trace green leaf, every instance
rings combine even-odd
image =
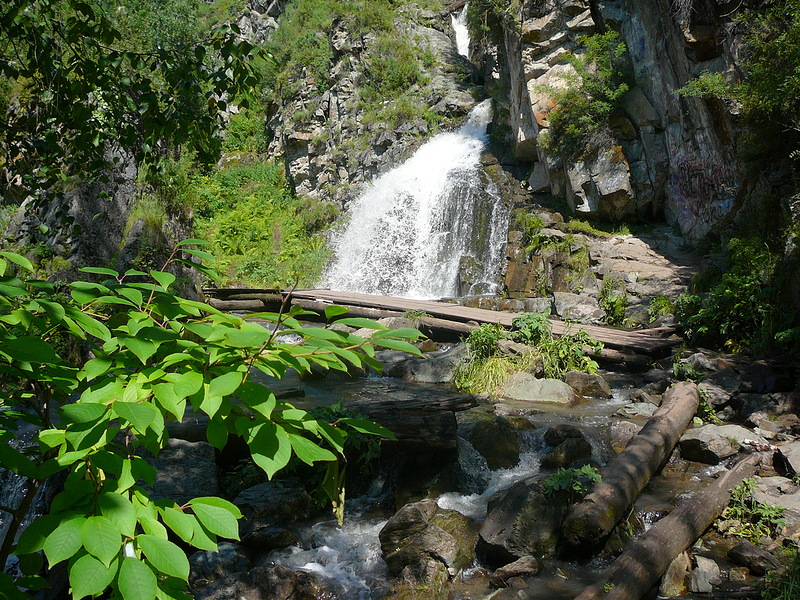
[[[116,415],[128,422],[140,433],[144,433],[148,427],[152,428],[157,425],[160,415],[157,409],[151,405],[146,403],[123,402],[119,401],[114,403],[113,410]]]
[[[126,537],[133,537],[135,534],[136,522],[136,512],[134,506],[125,495],[117,493],[108,492],[101,495],[98,502],[102,515],[115,525],[119,532]]]
[[[397,440],[391,431],[379,424],[366,419],[351,418],[347,417],[343,417],[339,419],[340,423],[345,424],[362,433],[385,437],[391,440]]]
[[[397,329],[388,329],[390,330],[376,332],[371,339],[398,338],[413,340],[418,340],[424,337],[419,330],[412,328],[399,328]]]
[[[159,507],[158,510],[165,525],[187,543],[192,543],[193,532],[197,522],[195,516],[184,512],[176,505],[172,506]]]
[[[241,514],[235,506],[218,498],[196,498],[188,502],[197,518],[202,524],[206,528],[211,532],[222,537],[239,540],[237,517]]]
[[[173,384],[175,392],[179,398],[185,398],[199,391],[203,385],[203,377],[201,373],[191,371],[180,373],[169,373],[165,378]]]
[[[14,263],[18,265],[31,272],[34,272],[35,268],[31,261],[23,256],[11,252],[1,251],[0,255],[9,261]]]
[[[55,351],[49,344],[40,338],[31,336],[22,336],[12,339],[0,341],[0,352],[7,354],[14,360],[22,362],[27,362],[39,364],[52,362],[56,357]]]
[[[48,535],[43,545],[43,549],[51,566],[72,557],[81,547],[81,533],[83,525],[85,521],[85,517],[79,515],[75,515],[62,522],[53,532]]]
[[[166,290],[175,282],[176,278],[172,273],[160,271],[151,270],[150,275],[158,284]]]
[[[121,339],[122,344],[125,346],[138,357],[142,364],[147,364],[147,360],[157,351],[158,346],[153,342],[132,337],[126,337]]]
[[[72,591],[72,596],[75,600],[79,600],[84,597],[99,595],[110,585],[117,573],[118,567],[117,561],[113,561],[110,566],[106,566],[94,557],[87,554],[76,560],[69,570],[69,578]]]
[[[15,552],[18,555],[30,554],[38,551],[42,549],[47,538],[59,524],[61,518],[57,515],[50,514],[36,519],[24,530],[20,536]]]
[[[115,278],[119,276],[118,272],[114,270],[106,268],[94,267],[83,267],[78,270],[87,273],[105,275]]]
[[[266,422],[256,426],[248,432],[247,442],[250,448],[254,460],[266,473],[270,480],[273,475],[287,464],[291,456],[291,446],[288,435],[284,429],[271,422]]]
[[[114,362],[109,357],[99,357],[88,360],[78,375],[81,379],[89,381],[108,372]]]
[[[234,348],[258,348],[266,343],[272,334],[266,328],[259,326],[253,328],[233,329],[225,333],[225,339],[230,346]]]
[[[322,448],[313,442],[299,435],[290,435],[290,443],[297,457],[307,464],[311,465],[315,462],[320,461],[330,461],[338,459],[333,453],[326,449]]]
[[[379,331],[388,329],[387,327],[381,324],[376,321],[364,318],[354,317],[352,318],[346,318],[337,320],[337,324],[341,324],[356,328],[365,328]]]
[[[223,423],[218,420],[213,419],[208,423],[206,435],[208,441],[211,445],[220,450],[224,449],[228,438],[228,431],[224,423]]]
[[[17,450],[13,448],[4,441],[0,441],[0,464],[5,468],[19,475],[31,478],[37,477],[37,465]]]
[[[166,383],[162,383],[153,387],[154,395],[158,403],[178,421],[181,420],[185,411],[186,403],[184,398],[180,398],[176,392],[174,384]]]
[[[108,567],[113,559],[118,555],[122,545],[122,540],[121,533],[116,525],[110,520],[103,516],[92,516],[86,520],[82,528],[81,535],[81,541],[85,549]]]
[[[179,578],[187,581],[189,573],[189,562],[185,554],[179,547],[165,539],[148,535],[139,535],[136,539],[137,544],[153,567],[165,575]]]
[[[350,309],[340,306],[327,306],[324,311],[326,320],[329,321],[338,316],[348,313]]]
[[[419,356],[422,356],[421,351],[415,346],[408,342],[402,340],[386,339],[378,339],[372,338],[371,341],[373,345],[405,352]]]
[[[157,587],[157,582],[156,577],[150,568],[141,561],[135,558],[124,558],[119,572],[118,583],[120,592],[124,600],[154,600],[156,595]]]
[[[245,375],[240,372],[228,372],[212,380],[209,385],[208,394],[215,396],[227,396],[235,392],[241,384]]]
[[[76,402],[78,403],[69,404],[60,408],[63,416],[68,423],[80,424],[95,423],[104,416],[108,407],[103,404],[84,402]]]

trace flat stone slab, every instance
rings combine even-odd
[[[513,374],[509,377],[499,391],[499,396],[504,399],[540,403],[558,404],[568,406],[574,406],[578,400],[576,393],[569,385],[562,381],[553,379],[539,379],[525,371]]]

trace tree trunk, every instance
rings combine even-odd
[[[668,515],[659,521],[638,540],[629,547],[600,577],[598,581],[584,589],[574,600],[638,600],[644,597],[659,580],[673,559],[692,545],[722,512],[730,500],[731,492],[742,480],[753,475],[762,458],[762,453],[755,453],[737,462],[735,466],[712,483],[703,491],[685,500]]]
[[[623,517],[638,495],[650,479],[667,461],[680,437],[696,413],[699,401],[699,394],[695,384],[681,381],[666,392],[662,404],[639,433],[633,437],[624,450],[602,470],[602,480],[583,501],[573,506],[565,518],[562,529],[564,541],[571,546],[584,549],[597,546]]]

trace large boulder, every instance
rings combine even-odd
[[[708,375],[699,383],[698,388],[711,405],[716,408],[726,405],[730,401],[732,396],[738,391],[742,383],[740,377],[733,368],[728,367],[712,373]]]
[[[299,484],[279,486],[272,482],[265,482],[243,490],[233,501],[246,518],[240,522],[240,534],[243,545],[256,552],[263,552],[288,546],[298,542],[298,537],[291,524],[306,518],[310,515],[313,505],[311,498]]]
[[[486,558],[490,565],[505,565],[524,556],[545,557],[554,557],[559,534],[564,506],[546,494],[541,481],[532,478],[520,482],[492,497],[488,506],[488,515],[481,528],[478,549]]]
[[[189,582],[194,587],[205,587],[233,573],[245,571],[250,567],[251,563],[247,554],[240,545],[227,542],[220,542],[217,551],[197,551],[189,557],[190,569]]]
[[[559,404],[567,406],[572,406],[577,403],[578,397],[572,388],[562,381],[553,379],[538,379],[525,371],[511,375],[501,387],[498,395],[505,399],[526,401],[526,402]]]
[[[153,499],[167,498],[173,500],[179,504],[183,504],[196,497],[217,495],[219,491],[215,450],[211,445],[203,441],[192,442],[180,439],[170,439],[166,448],[162,450],[157,458],[147,460],[155,467],[157,473],[152,495]]]
[[[453,573],[471,565],[475,558],[475,548],[477,541],[477,524],[457,511],[439,508],[434,500],[425,500],[406,505],[397,512],[386,524],[379,534],[382,550],[390,572],[395,576],[408,569],[415,574],[415,578],[424,580],[430,577],[437,577],[443,566],[447,572]]]
[[[282,565],[269,564],[231,575],[210,586],[199,586],[193,591],[194,599],[200,600],[336,600],[342,597],[332,589],[328,581],[318,574],[306,571],[294,571]]]
[[[492,470],[505,469],[513,467],[518,464],[521,450],[520,444],[523,431],[517,427],[509,418],[498,416],[490,420],[480,421],[473,426],[468,439],[472,445],[486,460],[488,467]],[[532,424],[525,418],[524,422],[532,428]]]
[[[680,453],[684,459],[708,464],[717,464],[725,458],[737,453],[746,440],[750,440],[766,444],[766,440],[745,428],[738,425],[719,425],[707,424],[699,428],[687,430],[679,440]]]
[[[552,426],[546,430],[543,438],[546,444],[553,447],[542,459],[542,466],[548,468],[566,467],[574,463],[590,458],[592,449],[581,430],[574,426],[567,424],[559,424]]]
[[[565,376],[565,382],[569,385],[579,394],[584,397],[603,398],[611,398],[612,394],[610,386],[601,376],[578,371],[570,371]]]
[[[583,323],[601,322],[605,317],[604,311],[600,308],[597,300],[591,297],[567,292],[554,292],[554,306],[556,315],[561,318]]]

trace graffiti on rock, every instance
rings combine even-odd
[[[684,233],[692,233],[698,237],[703,235],[729,212],[733,205],[734,191],[739,183],[735,171],[728,166],[685,156],[674,163],[669,180],[668,205],[678,220]]]

